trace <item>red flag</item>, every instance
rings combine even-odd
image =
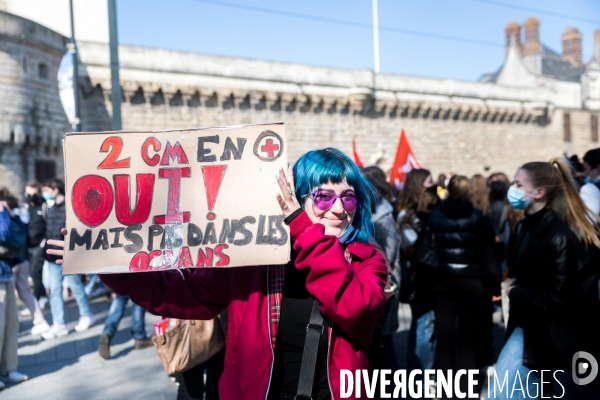
[[[402,189],[406,175],[413,169],[420,169],[421,166],[416,159],[403,129],[402,129],[399,143],[393,167],[392,168],[390,176],[390,180],[398,189]]]
[[[356,147],[355,141],[355,137],[353,135],[352,140],[352,144],[353,156],[355,164],[360,168],[362,168],[364,167],[357,152]]]

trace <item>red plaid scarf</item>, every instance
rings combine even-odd
[[[284,281],[285,269],[286,265],[273,265],[268,267],[269,290],[268,295],[269,299],[270,311],[271,336],[273,351],[275,347],[280,317]]]
[[[286,265],[272,265],[267,267],[268,269],[268,292],[270,311],[271,338],[273,351],[275,349],[276,341],[280,317],[284,282],[285,272]],[[349,263],[352,263],[352,256],[349,252],[345,250],[344,255],[346,259]]]

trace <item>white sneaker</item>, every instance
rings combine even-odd
[[[74,329],[78,332],[82,332],[87,330],[95,321],[95,319],[94,315],[86,315],[81,317],[80,318],[78,324],[76,325]]]
[[[28,376],[18,372],[19,371],[12,371],[10,372],[0,373],[0,380],[6,383],[20,383],[25,381],[28,380]]]
[[[31,313],[29,309],[27,308],[24,309],[20,311],[20,316],[23,317],[31,317]]]
[[[35,324],[31,330],[31,335],[39,335],[46,332],[50,329],[50,327],[48,323],[44,321],[43,323],[36,325]]]
[[[47,340],[59,337],[65,336],[68,334],[68,330],[65,324],[53,324],[47,332],[43,333],[42,332],[42,337]]]
[[[42,297],[40,297],[39,301],[38,299],[38,304],[40,308],[41,309],[43,310],[48,307],[49,301],[48,297],[44,296]]]

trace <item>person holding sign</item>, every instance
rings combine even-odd
[[[154,314],[172,318],[209,320],[228,308],[229,318],[224,371],[219,383],[221,399],[228,400],[267,398],[272,399],[294,398],[297,393],[315,399],[340,398],[340,370],[347,369],[354,371],[368,368],[367,352],[370,346],[374,327],[381,315],[385,304],[386,265],[383,256],[368,243],[372,233],[371,210],[377,194],[355,164],[339,150],[328,148],[309,152],[302,156],[287,174],[281,169],[277,178],[281,192],[277,199],[292,238],[291,261],[286,265],[259,266],[238,268],[198,268],[192,271],[183,269],[134,274],[104,274],[100,279],[119,294],[129,296],[133,301]],[[316,358],[312,371],[303,358]],[[305,347],[309,337],[313,340],[316,331],[316,341]]]

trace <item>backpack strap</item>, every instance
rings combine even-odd
[[[314,299],[309,322],[306,328],[306,337],[303,351],[303,355],[300,370],[297,394],[293,400],[312,400],[312,391],[315,373],[318,349],[320,337],[324,332],[323,318],[320,312],[318,301]]]

